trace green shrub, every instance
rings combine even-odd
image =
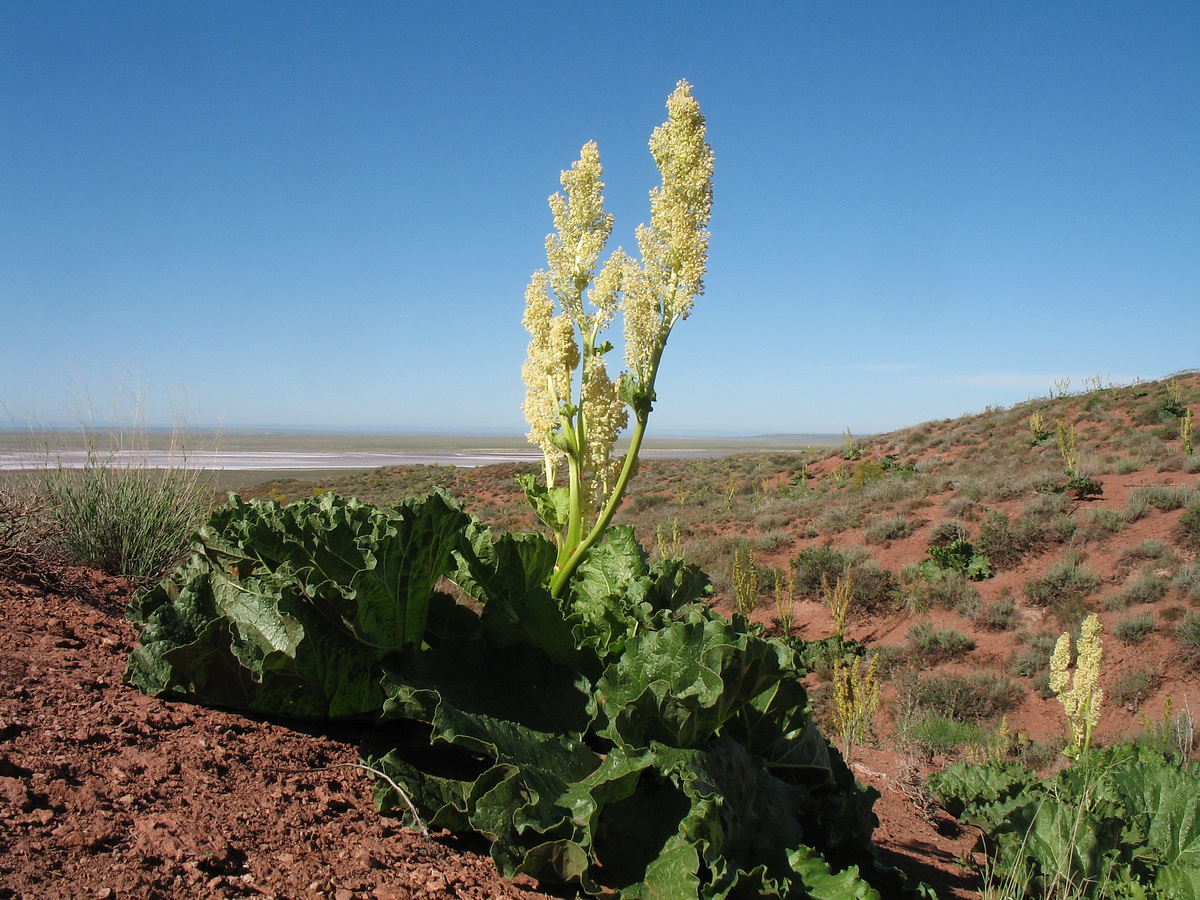
[[[950,520],[942,522],[932,530],[929,543],[939,546],[944,546],[958,540],[965,540],[967,536],[966,528],[960,522]]]
[[[1200,616],[1193,612],[1188,611],[1176,627],[1176,636],[1180,644],[1181,657],[1188,666],[1194,669],[1200,668]]]
[[[894,576],[871,561],[868,553],[860,548],[846,551],[835,550],[827,545],[803,548],[792,561],[794,588],[797,596],[818,599],[822,596],[823,581],[834,586],[849,566],[854,588],[852,608],[867,614],[894,604],[898,590]]]
[[[992,565],[998,568],[1007,568],[1017,565],[1024,556],[1045,540],[1045,527],[1030,519],[1019,519],[1014,522],[1007,514],[999,511],[993,511],[988,516],[981,529],[978,543],[980,551],[989,559]]]
[[[866,529],[863,539],[867,544],[881,544],[907,537],[912,534],[913,530],[912,522],[905,516],[894,516],[873,522]]]
[[[1005,677],[986,672],[964,674],[953,672],[937,672],[908,680],[904,688],[912,707],[925,713],[940,715],[962,722],[977,722],[994,719],[1016,707],[1023,693],[1017,684]]]
[[[902,574],[910,580],[908,604],[913,611],[921,611],[932,608],[959,609],[972,609],[979,605],[980,597],[977,587],[965,576],[955,571],[942,571],[930,578],[919,568],[906,567]]]
[[[863,511],[858,506],[843,504],[829,508],[817,521],[816,526],[819,532],[823,534],[837,534],[861,526],[863,522]]]
[[[1162,682],[1162,675],[1142,668],[1123,674],[1111,688],[1111,699],[1118,706],[1128,708],[1137,708],[1144,704]]]
[[[1188,508],[1180,519],[1177,527],[1176,538],[1180,545],[1192,551],[1200,550],[1200,503]]]
[[[908,633],[907,640],[913,654],[920,657],[927,666],[934,666],[940,663],[958,659],[975,648],[975,641],[969,637],[954,629],[936,627],[925,621],[914,626]]]
[[[1083,527],[1085,539],[1101,541],[1113,535],[1121,533],[1136,517],[1124,510],[1105,508],[1088,510]]]
[[[1149,485],[1137,489],[1130,495],[1130,504],[1145,503],[1161,511],[1169,511],[1176,510],[1196,501],[1196,490],[1183,486],[1161,485]]]
[[[1099,576],[1082,566],[1082,560],[1075,554],[1070,554],[1067,558],[1051,567],[1045,576],[1028,581],[1023,587],[1023,592],[1031,605],[1042,608],[1059,608],[1068,605],[1071,601],[1080,600],[1092,593],[1098,586],[1100,582]]]
[[[1172,581],[1172,587],[1180,593],[1185,600],[1195,603],[1200,603],[1200,563],[1194,563],[1183,567],[1177,572]]]
[[[1048,633],[1040,633],[1035,635],[1019,634],[1017,639],[1024,646],[1015,652],[1008,671],[1012,674],[1031,678],[1039,673],[1048,671],[1050,658],[1055,648],[1058,636]]]
[[[1158,540],[1149,539],[1127,550],[1121,554],[1117,563],[1126,570],[1134,568],[1139,563],[1153,562],[1171,566],[1178,564],[1178,558],[1170,548]]]
[[[1129,644],[1139,643],[1157,630],[1157,625],[1153,616],[1149,613],[1143,613],[1120,620],[1113,628],[1113,633],[1122,643]]]
[[[1117,598],[1122,605],[1130,605],[1154,603],[1164,598],[1171,584],[1167,579],[1153,575],[1148,575],[1139,579],[1118,594]]]
[[[1012,600],[1006,597],[1002,597],[994,601],[977,607],[970,615],[972,622],[978,627],[993,631],[1003,631],[1012,627],[1016,612],[1016,607]]]

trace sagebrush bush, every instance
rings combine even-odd
[[[1180,519],[1176,531],[1176,539],[1181,546],[1193,551],[1200,551],[1200,503],[1189,507]]]
[[[1115,608],[1123,608],[1129,605],[1148,604],[1157,602],[1165,597],[1170,586],[1170,581],[1166,578],[1154,575],[1148,575],[1140,578],[1123,590],[1114,598]]]
[[[1194,603],[1200,603],[1200,563],[1194,563],[1183,567],[1176,573],[1172,581],[1172,588],[1179,592],[1185,600]]]
[[[904,574],[911,579],[908,599],[909,607],[916,611],[934,608],[957,609],[974,609],[980,604],[980,595],[978,589],[967,576],[959,572],[944,570],[934,577],[927,577],[918,566],[904,568]]]
[[[1139,643],[1157,630],[1157,624],[1154,617],[1149,613],[1143,613],[1125,618],[1116,623],[1113,629],[1113,633],[1122,643],[1129,644]]]
[[[985,554],[996,568],[1008,568],[1017,565],[1024,556],[1045,540],[1045,526],[1031,519],[1020,519],[1013,521],[1006,513],[994,511],[988,515],[981,529],[978,544],[980,551]]]
[[[1136,489],[1131,495],[1130,504],[1144,503],[1161,511],[1170,511],[1182,508],[1197,501],[1197,493],[1195,489],[1183,486],[1165,485],[1150,485]]]
[[[1023,587],[1023,592],[1031,605],[1042,608],[1063,609],[1073,605],[1092,593],[1099,586],[1100,580],[1098,575],[1084,567],[1080,558],[1074,554],[1069,554],[1065,559],[1053,565],[1044,577],[1029,580]]]
[[[1016,606],[1009,597],[1002,597],[989,603],[978,605],[970,614],[971,621],[978,627],[993,631],[1003,631],[1012,627],[1016,613]]]
[[[1017,634],[1018,639],[1023,646],[1015,652],[1009,670],[1011,674],[1032,678],[1039,673],[1048,671],[1050,659],[1056,645],[1057,637],[1049,633],[1030,634]]]
[[[959,722],[978,722],[993,719],[1015,708],[1020,701],[1022,692],[1019,686],[1008,678],[987,672],[964,674],[953,672],[937,672],[908,680],[903,687],[913,708],[929,714],[941,715]]]
[[[893,516],[870,523],[866,530],[863,539],[867,544],[881,544],[907,537],[913,533],[913,524],[906,516]]]
[[[1129,708],[1137,708],[1144,704],[1162,682],[1161,674],[1143,668],[1123,674],[1111,687],[1111,699],[1118,706]]]
[[[835,585],[848,567],[854,586],[852,607],[857,611],[869,613],[894,604],[897,592],[897,586],[894,576],[871,561],[868,553],[861,548],[853,548],[843,551],[834,549],[828,545],[803,548],[792,561],[794,587],[797,595],[816,600],[821,598],[824,584]]]
[[[954,629],[936,627],[925,621],[914,626],[907,635],[907,641],[913,655],[919,657],[926,666],[935,666],[941,663],[958,659],[976,648],[975,641],[966,635]]]
[[[1200,668],[1200,616],[1189,610],[1175,628],[1175,633],[1180,645],[1181,657],[1185,664],[1194,669]]]

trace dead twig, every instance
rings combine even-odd
[[[430,832],[421,819],[418,810],[409,796],[400,785],[384,772],[364,764],[356,763],[335,763],[321,768],[301,769],[283,769],[272,766],[271,770],[282,773],[299,774],[324,772],[334,768],[357,768],[372,774],[386,781],[404,801],[410,811],[415,825],[424,837],[430,837]]]

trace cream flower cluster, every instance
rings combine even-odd
[[[1100,636],[1102,626],[1094,612],[1084,619],[1077,647],[1077,659],[1074,674],[1070,674],[1071,640],[1069,633],[1062,634],[1058,640],[1050,661],[1049,685],[1062,705],[1070,727],[1072,740],[1071,749],[1076,754],[1088,749],[1092,732],[1099,721],[1103,692],[1099,685],[1102,655]]]
[[[637,228],[637,240],[642,259],[641,270],[625,294],[626,358],[629,369],[645,382],[651,377],[666,338],[675,323],[689,316],[695,298],[703,293],[703,275],[706,268],[712,200],[713,153],[705,138],[705,122],[687,81],[680,81],[668,101],[669,120],[654,131],[650,141],[650,150],[662,175],[662,184],[650,192],[651,214],[650,224]]]
[[[546,248],[551,286],[563,309],[581,324],[588,319],[581,296],[590,283],[598,260],[613,229],[613,217],[604,212],[602,170],[597,144],[589,142],[582,148],[581,157],[569,170],[562,173],[561,180],[565,193],[557,193],[548,199],[556,231],[546,237]]]
[[[547,268],[534,273],[526,291],[523,323],[531,336],[522,372],[526,393],[523,409],[529,426],[528,439],[541,448],[545,459],[546,489],[556,489],[555,479],[566,457],[572,522],[560,550],[583,534],[576,502],[599,512],[597,527],[607,521],[633,471],[637,449],[626,458],[613,459],[613,449],[633,410],[638,420],[631,446],[638,447],[653,398],[653,386],[664,347],[673,325],[688,315],[695,297],[702,293],[711,205],[712,152],[705,140],[704,120],[688,84],[680,81],[668,101],[668,121],[654,131],[649,147],[662,175],[662,185],[651,192],[651,225],[638,227],[640,263],[618,248],[601,267],[598,263],[613,229],[613,217],[604,211],[601,157],[594,141],[583,146],[579,160],[561,174],[562,191],[548,199],[555,229],[545,240]],[[614,380],[604,357],[613,345],[602,337],[620,310],[623,319],[627,372]]]

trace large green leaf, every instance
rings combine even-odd
[[[182,570],[181,583],[158,589],[175,597],[175,603],[159,605],[142,629],[140,646],[130,656],[127,679],[148,693],[184,696],[196,702],[294,718],[319,719],[357,717],[376,713],[384,698],[378,667],[385,652],[356,642],[330,626],[289,579],[270,574],[238,580],[207,568],[202,559],[194,559]]]
[[[721,734],[741,741],[753,752],[765,757],[769,766],[816,770],[818,782],[829,772],[828,742],[813,728],[806,692],[800,683],[791,650],[779,642],[757,638],[717,616],[696,621],[675,622],[630,639],[621,658],[607,669],[597,686],[598,703],[608,722],[599,732],[620,745],[646,746],[651,740],[678,747],[694,747]]]
[[[523,644],[540,649],[552,659],[574,668],[582,665],[581,655],[575,644],[572,631],[558,600],[551,596],[547,586],[556,561],[556,549],[550,541],[537,534],[506,534],[495,538],[489,529],[477,525],[470,528],[469,539],[458,550],[459,565],[452,577],[460,588],[482,605],[481,622],[483,629],[497,646],[518,648]]]
[[[289,506],[232,499],[230,506],[217,511],[201,532],[195,554],[164,583],[132,604],[127,615],[141,627],[140,645],[129,660],[127,679],[150,693],[168,693],[206,703],[299,718],[337,718],[376,715],[384,703],[380,665],[392,653],[412,650],[423,642],[434,586],[449,570],[469,518],[442,493],[388,511],[328,494]]]

